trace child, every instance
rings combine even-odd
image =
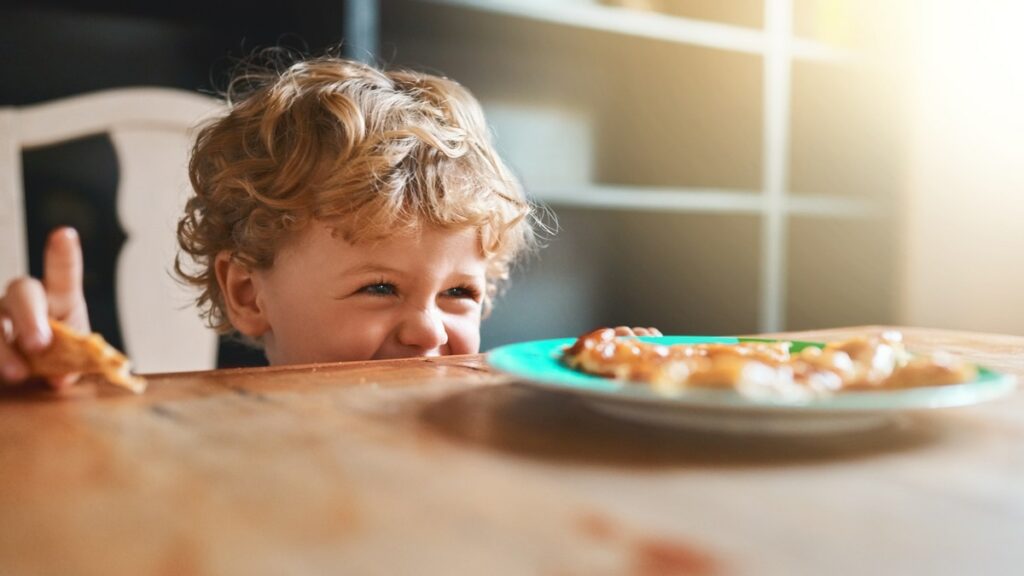
[[[464,88],[449,79],[409,72],[383,72],[362,64],[331,57],[300,62],[277,74],[243,77],[248,85],[241,96],[229,90],[230,114],[199,131],[189,170],[194,191],[178,229],[183,255],[197,265],[192,271],[180,257],[176,267],[183,278],[200,289],[198,304],[211,325],[222,332],[234,329],[263,346],[270,364],[280,364],[472,353],[479,349],[479,324],[516,256],[534,243],[534,212],[516,181],[493,149],[479,104]]]
[[[467,90],[449,79],[412,72],[388,72],[332,56],[297,62],[279,72],[246,75],[228,88],[229,113],[199,130],[189,168],[193,192],[177,230],[182,252],[174,265],[179,276],[199,290],[198,307],[213,328],[221,332],[235,331],[263,346],[271,365],[476,353],[480,346],[479,326],[516,257],[535,245],[536,211],[493,148],[480,106]],[[28,376],[11,338],[27,353],[44,348],[52,337],[46,321],[47,314],[87,332],[89,324],[81,289],[81,253],[74,230],[62,229],[52,234],[46,247],[44,282],[21,277],[10,284],[1,306],[13,329],[0,343],[3,379],[16,382]],[[73,376],[52,381],[57,387],[73,382]]]

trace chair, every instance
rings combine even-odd
[[[120,168],[117,214],[127,237],[117,263],[117,303],[125,350],[139,373],[210,369],[216,366],[218,336],[202,323],[192,302],[193,294],[174,279],[172,272],[176,249],[175,226],[188,194],[187,164],[192,128],[198,121],[221,110],[223,105],[214,99],[185,91],[161,88],[127,88],[91,93],[24,107],[0,107],[0,278],[4,283],[14,276],[28,273],[28,256],[23,201],[21,151],[106,132],[114,145]]]

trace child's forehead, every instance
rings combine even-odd
[[[474,235],[482,251],[482,230],[476,226],[444,226],[426,222],[418,221],[379,230],[360,229],[357,224],[349,223],[322,223],[323,227],[332,239],[344,242],[351,246],[367,250],[374,250],[395,245],[415,246],[421,242],[424,236],[431,236],[452,238],[465,236],[470,234]]]
[[[294,247],[286,258],[293,260],[290,264],[315,275],[317,270],[342,276],[359,271],[389,269],[412,275],[426,275],[459,273],[473,275],[486,271],[491,261],[484,253],[478,231],[472,227],[450,228],[427,227],[413,231],[403,230],[387,236],[349,242],[327,226],[321,225]]]
[[[313,220],[304,228],[299,230],[276,251],[274,261],[304,262],[313,267],[322,266],[337,267],[347,263],[383,263],[404,262],[409,266],[446,263],[450,264],[461,263],[469,266],[473,262],[489,263],[494,256],[485,251],[480,228],[471,226],[443,227],[439,226],[399,227],[388,232],[356,235],[344,227],[324,221]]]

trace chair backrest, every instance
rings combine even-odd
[[[157,372],[210,369],[216,365],[217,335],[203,324],[192,302],[193,296],[172,274],[176,244],[175,229],[190,190],[187,175],[188,152],[193,138],[192,128],[201,120],[222,110],[220,101],[190,92],[161,88],[128,88],[91,93],[29,106],[0,108],[0,281],[28,273],[21,151],[106,132],[113,143],[120,169],[116,212],[127,237],[117,263],[117,303],[121,330],[126,351],[138,372]]]

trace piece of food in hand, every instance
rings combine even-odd
[[[30,375],[34,377],[57,377],[75,373],[99,375],[112,384],[126,388],[136,393],[142,393],[146,387],[146,380],[130,373],[130,363],[126,357],[104,340],[102,336],[96,333],[87,334],[81,333],[61,322],[51,319],[49,323],[53,334],[51,344],[44,350],[30,354],[22,352],[30,367]]]

